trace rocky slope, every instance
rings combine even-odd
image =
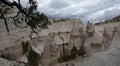
[[[0,31],[0,55],[5,58],[11,60],[13,60],[21,62],[28,62],[25,54],[23,54],[23,48],[21,44],[21,42],[26,41],[28,41],[33,50],[41,56],[41,64],[45,65],[46,66],[52,63],[57,63],[57,60],[60,56],[60,54],[64,54],[66,52],[68,54],[70,54],[70,51],[74,44],[78,49],[84,40],[83,38],[86,36],[84,36],[85,34],[84,27],[79,19],[68,19],[60,20],[62,19],[57,20],[53,19],[50,19],[51,25],[48,25],[48,28],[44,29],[41,30],[37,36],[36,34],[31,32],[30,28],[28,27],[21,29],[17,28],[14,24],[12,20],[8,20],[11,22],[8,22],[10,31],[8,34],[5,28],[4,22],[1,18],[0,20],[1,21],[0,26],[1,27],[0,29],[1,33]],[[63,48],[62,50],[64,43],[66,46],[64,47],[66,51],[64,52],[63,53]],[[15,15],[16,11],[15,13],[8,14],[12,16]],[[51,54],[53,55],[51,61]]]
[[[57,66],[119,66],[120,64],[120,56],[119,58],[120,52],[120,29],[119,31],[120,27],[120,22],[111,22],[113,23],[109,23],[97,25],[93,25],[93,26],[95,30],[95,33],[94,31],[93,36],[87,37],[86,40],[85,44],[89,50],[90,53],[87,55],[83,57],[79,57],[75,59],[75,60],[60,64],[54,65]],[[103,49],[99,51],[98,50],[98,49]],[[102,47],[99,45],[100,43],[102,46]],[[91,44],[92,42],[92,46]],[[108,44],[110,45],[107,45]]]
[[[10,31],[8,34],[7,31],[6,31],[3,19],[0,19],[0,66],[22,66],[26,65],[27,62],[28,64],[27,54],[28,56],[29,50],[25,55],[23,52],[23,46],[20,44],[24,41],[28,41],[30,43],[30,47],[28,47],[28,49],[32,49],[35,53],[39,54],[41,58],[40,57],[39,65],[46,66],[54,66],[52,65],[59,66],[119,66],[120,64],[120,56],[119,58],[120,52],[120,22],[105,22],[94,25],[91,24],[93,23],[88,23],[86,27],[84,27],[80,19],[49,19],[51,23],[46,29],[42,29],[37,35],[31,31],[32,30],[28,27],[26,27],[22,29],[20,29],[14,25],[13,20],[9,19],[8,20],[9,27]],[[75,46],[78,50],[82,44],[83,45],[84,44],[89,55],[83,58],[79,57],[71,61],[59,64],[57,61],[58,61],[58,58],[66,54],[70,55],[72,47]],[[16,15],[17,10],[15,9],[9,11],[12,11],[7,13],[5,15],[6,18],[12,16]],[[117,19],[119,20],[118,16]]]
[[[119,56],[120,54],[120,47],[116,47],[118,48],[115,48],[111,50],[101,52],[97,53],[94,53],[88,56],[89,57],[82,58],[78,58],[73,61],[67,62],[62,64],[54,65],[57,66],[119,66],[120,64],[120,60],[119,62],[120,58]]]

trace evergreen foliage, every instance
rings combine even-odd
[[[27,57],[28,59],[29,64],[33,66],[38,66],[40,59],[40,55],[33,50],[32,49],[31,47],[30,49]]]
[[[86,52],[84,44],[82,44],[79,49],[78,51],[78,55],[81,56],[86,54]]]
[[[69,61],[70,59],[71,61],[71,56],[69,55],[65,55],[59,58],[58,59],[59,64],[60,63]]]
[[[28,51],[29,46],[29,42],[28,41],[26,42],[23,41],[21,44],[22,44],[23,54],[27,53]]]
[[[62,56],[59,58],[58,59],[59,64],[60,63],[69,61],[74,59],[78,56],[82,56],[86,54],[86,50],[85,49],[84,44],[82,44],[79,49],[78,51],[77,47],[73,46],[73,48],[71,50],[71,54],[70,55],[66,55],[66,54]]]
[[[20,44],[22,44],[23,50],[23,54],[28,53],[27,57],[29,65],[36,66],[38,66],[40,59],[40,55],[33,50],[30,46],[29,42],[27,40],[26,42],[24,41]]]
[[[50,24],[49,19],[46,15],[37,11],[37,4],[36,0],[28,0],[29,4],[29,6],[25,8],[23,7],[22,6],[20,2],[20,0],[17,1],[19,2],[13,1],[13,2],[5,0],[0,0],[0,3],[4,4],[4,5],[9,7],[10,10],[11,9],[15,7],[19,10],[18,11],[16,15],[11,17],[6,17],[9,18],[13,19],[15,25],[20,28],[24,28],[23,25],[25,22],[27,26],[31,26],[29,27],[33,30],[32,31],[36,33],[38,31],[35,31],[40,29],[38,28],[42,29],[47,28],[47,25]],[[0,18],[2,18],[4,20],[7,31],[9,32],[8,24],[8,20],[5,18],[5,14],[4,11],[7,12],[8,14],[7,10],[8,11],[8,9],[6,10],[3,9],[6,7],[4,7],[0,9],[0,14],[3,16],[0,16]]]
[[[77,57],[78,51],[76,47],[74,45],[73,48],[71,50],[71,59],[73,59]]]

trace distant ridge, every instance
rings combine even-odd
[[[120,22],[120,15],[117,16],[112,18],[113,19],[104,20],[103,22],[101,21],[97,23],[93,24],[96,25],[104,24],[114,22]]]

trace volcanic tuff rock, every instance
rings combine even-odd
[[[119,66],[120,64],[119,65],[120,56],[119,58],[120,50],[120,30],[120,22],[101,23],[97,25],[93,25],[89,21],[85,29],[80,19],[49,19],[51,23],[51,25],[48,25],[48,28],[44,29],[41,30],[37,35],[31,31],[32,30],[28,27],[26,27],[22,29],[20,29],[14,25],[13,20],[7,18],[10,31],[8,34],[7,31],[6,31],[3,19],[0,19],[0,65],[5,66],[15,66],[13,65],[24,66],[28,61],[28,60],[26,56],[28,54],[23,54],[23,48],[20,42],[27,41],[29,42],[32,49],[33,50],[41,56],[40,65],[41,66],[41,64],[44,66],[51,66],[55,65],[60,66],[83,66],[90,66],[90,65],[94,66],[98,65],[97,66]],[[88,52],[93,55],[88,56],[90,57],[84,58],[80,58],[78,57],[74,60],[66,63],[60,64],[59,65],[57,61],[59,57],[64,55],[65,54],[70,54],[73,47],[73,46],[77,47],[78,50],[82,44],[83,45],[84,44],[86,48],[87,46]],[[12,16],[16,15],[17,11],[17,9],[12,10],[11,8],[10,12],[6,13],[5,16]],[[18,63],[21,62],[23,63]]]
[[[41,55],[42,59],[41,57],[41,62],[42,64],[46,64],[46,62],[49,62],[48,65],[49,63],[51,64],[52,62],[57,61],[58,57],[60,57],[60,54],[63,54],[63,52],[62,48],[63,44],[69,44],[65,46],[65,51],[69,53],[66,54],[69,54],[72,47],[74,45],[79,48],[79,47],[81,44],[81,42],[85,39],[83,39],[85,34],[84,29],[85,29],[83,25],[82,26],[82,22],[78,19],[69,19],[62,21],[59,20],[59,22],[54,22],[50,24],[52,25],[48,25],[48,28],[46,29],[42,29],[40,33],[39,31],[39,37],[37,36],[33,33],[31,33],[31,31],[29,27],[28,27],[21,29],[18,28],[13,25],[13,24],[8,27],[10,28],[14,26],[15,29],[9,32],[11,33],[8,34],[5,28],[3,28],[4,26],[3,22],[4,23],[2,19],[0,19],[1,20],[1,24],[0,24],[2,28],[0,28],[1,32],[0,34],[1,38],[0,43],[0,54],[5,55],[3,56],[7,56],[7,58],[12,59],[17,61],[26,62],[27,62],[27,59],[23,53],[22,55],[22,48],[21,43],[22,41],[26,41],[30,42],[30,46],[31,45],[33,50]],[[51,61],[51,53],[54,58],[52,58],[53,61],[51,62],[49,61]]]

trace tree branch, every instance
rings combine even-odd
[[[0,0],[2,3],[13,8],[14,5],[19,11],[15,17],[13,17],[14,23],[16,26],[20,28],[21,26],[18,25],[20,21],[19,21],[14,18],[18,16],[19,15],[20,15],[21,12],[22,16],[26,17],[25,18],[25,22],[29,27],[30,25],[31,29],[37,29],[37,27],[42,28],[46,28],[47,24],[49,24],[48,17],[42,13],[41,14],[38,12],[36,12],[37,6],[36,1],[32,0],[28,0],[31,2],[29,4],[31,5],[27,8],[22,7],[21,2],[20,4],[20,0],[18,0],[18,3],[14,1],[12,2],[11,2],[7,0]],[[4,14],[2,14],[4,20],[6,25],[7,30],[9,33],[9,31],[6,19],[4,18]],[[23,20],[22,22],[24,22]],[[35,32],[34,30],[33,32]]]
[[[8,34],[9,32],[9,30],[6,18],[4,16],[1,10],[0,11],[2,19],[3,17],[4,23],[5,24]]]
[[[0,0],[0,1],[6,5],[10,6],[11,7],[16,6],[19,10],[21,12],[27,16],[28,16],[28,15],[23,7],[21,6],[20,1],[20,0],[19,1],[19,3],[15,2],[16,1],[11,2],[4,0]]]

